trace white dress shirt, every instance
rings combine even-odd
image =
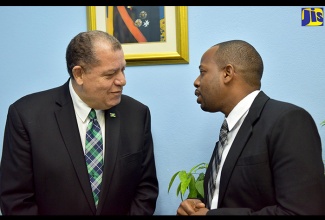
[[[88,124],[90,120],[88,117],[89,113],[91,109],[87,104],[83,102],[73,89],[71,80],[70,78],[69,86],[70,94],[72,98],[74,108],[78,125],[81,140],[84,153],[85,151],[85,146],[86,132]],[[105,155],[105,126],[105,118],[104,111],[95,109],[97,117],[97,119],[100,125],[102,134],[103,144],[103,155]]]
[[[225,146],[223,151],[219,170],[217,175],[216,182],[216,187],[211,203],[211,209],[216,209],[218,205],[219,188],[221,171],[226,158],[228,153],[235,138],[244,120],[248,113],[250,107],[252,103],[260,91],[261,90],[256,90],[249,94],[238,103],[229,114],[227,118],[225,118],[227,122],[229,131],[227,135],[227,142]]]

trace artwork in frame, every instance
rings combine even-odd
[[[125,54],[125,58],[128,66],[150,65],[169,64],[189,64],[188,35],[188,29],[187,6],[87,6],[87,20],[88,30],[100,30],[105,31],[115,36],[121,43]]]

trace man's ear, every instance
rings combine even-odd
[[[74,66],[72,70],[72,73],[75,80],[77,84],[82,85],[83,83],[83,70],[81,66]]]
[[[227,64],[224,69],[224,82],[227,83],[228,83],[234,78],[235,72],[234,66],[231,64]]]

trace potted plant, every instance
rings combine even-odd
[[[189,172],[187,172],[184,170],[177,171],[171,178],[168,189],[168,194],[173,184],[176,177],[178,176],[180,182],[179,183],[176,192],[176,196],[180,196],[183,202],[186,191],[188,193],[187,198],[197,198],[201,199],[204,198],[204,191],[203,184],[204,180],[205,172],[208,166],[208,163],[202,163],[198,164],[191,168]]]

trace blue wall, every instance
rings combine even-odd
[[[127,67],[126,72],[127,84],[123,93],[130,95],[146,104],[150,107],[152,116],[152,131],[155,144],[156,163],[160,187],[160,191],[155,215],[174,215],[181,200],[176,194],[176,184],[168,194],[167,190],[170,179],[175,172],[182,169],[188,170],[195,164],[209,161],[223,118],[221,113],[205,113],[196,102],[193,83],[199,72],[198,68],[201,56],[209,47],[219,42],[234,39],[246,40],[256,47],[264,61],[265,69],[261,87],[270,97],[300,105],[310,112],[317,124],[323,143],[325,139],[325,127],[320,127],[320,122],[325,120],[325,100],[324,96],[325,76],[325,26],[301,27],[301,6],[258,6],[254,7],[214,6],[189,6],[188,12],[189,47],[190,64]],[[17,99],[26,94],[58,86],[66,82],[68,78],[65,61],[65,49],[71,38],[80,32],[87,30],[86,6],[37,6],[33,7],[3,6],[0,9],[0,77],[1,81],[0,92],[0,144],[3,140],[3,134],[8,106]],[[325,158],[325,150],[323,146],[323,158]]]

